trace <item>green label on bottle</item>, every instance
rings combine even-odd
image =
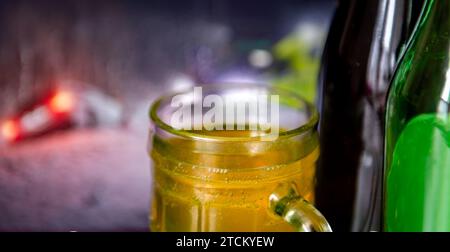
[[[425,114],[416,117],[409,122],[402,132],[394,149],[392,164],[388,172],[386,182],[386,231],[450,231],[450,115],[445,118],[432,114]]]

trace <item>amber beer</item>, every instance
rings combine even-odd
[[[299,98],[282,91],[259,86],[247,87],[249,94],[261,92],[280,94],[280,130],[278,138],[268,141],[264,138],[268,130],[253,129],[248,125],[243,126],[225,127],[221,130],[178,130],[169,125],[170,116],[175,110],[169,106],[171,96],[159,99],[152,107],[151,116],[155,126],[152,139],[151,155],[153,162],[154,187],[151,216],[151,231],[331,231],[323,216],[313,207],[314,197],[315,167],[319,154],[318,136],[316,131],[318,116],[314,108]],[[211,87],[208,93],[235,92],[242,94],[244,88],[232,86]],[[226,130],[229,128],[244,128],[244,130]]]

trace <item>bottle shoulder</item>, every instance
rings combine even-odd
[[[390,100],[395,100],[399,98],[403,98],[412,104],[422,107],[427,112],[432,112],[434,105],[443,101],[449,103],[450,98],[447,90],[450,88],[450,66],[449,62],[450,58],[450,41],[447,41],[445,45],[440,44],[440,50],[431,49],[432,43],[417,44],[409,48],[399,66],[393,78],[388,98],[388,106]]]
[[[409,43],[406,52],[397,69],[392,81],[392,86],[389,96],[393,99],[401,96],[407,98],[413,103],[420,103],[426,100],[431,103],[444,99],[448,104],[448,94],[442,93],[445,89],[445,85],[450,85],[450,75],[449,71],[450,67],[450,19],[448,14],[450,13],[450,4],[446,1],[438,1],[430,0],[427,3],[422,14],[422,18]]]

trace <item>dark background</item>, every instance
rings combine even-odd
[[[269,50],[278,41],[292,32],[300,23],[313,22],[326,30],[335,4],[333,0],[261,1],[190,0],[182,1],[69,1],[29,1],[0,1],[0,119],[15,114],[22,105],[43,95],[64,80],[75,80],[97,87],[106,94],[118,100],[124,106],[124,117],[127,127],[109,128],[82,128],[60,131],[14,145],[0,147],[0,231],[147,231],[151,189],[150,162],[146,154],[148,121],[146,113],[151,101],[165,91],[187,83],[205,83],[221,81],[228,73],[251,73],[255,78],[262,72],[250,66],[247,60],[248,53],[255,48]]]

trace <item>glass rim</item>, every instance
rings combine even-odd
[[[285,131],[279,132],[277,139],[275,141],[281,138],[287,138],[303,134],[313,129],[318,123],[320,117],[315,105],[305,99],[301,96],[285,88],[277,87],[262,83],[218,83],[216,84],[207,84],[201,87],[205,90],[221,88],[222,90],[234,88],[243,88],[247,87],[252,88],[262,88],[269,91],[274,90],[288,95],[302,102],[310,112],[306,122],[294,128]],[[193,86],[188,89],[181,91],[169,93],[161,96],[151,104],[149,114],[150,120],[159,128],[167,132],[182,138],[197,140],[217,141],[222,142],[233,142],[256,141],[260,141],[262,137],[260,135],[241,137],[226,137],[216,136],[198,133],[195,130],[191,131],[175,128],[165,122],[157,115],[163,101],[170,99],[177,95],[187,94],[192,91]]]

